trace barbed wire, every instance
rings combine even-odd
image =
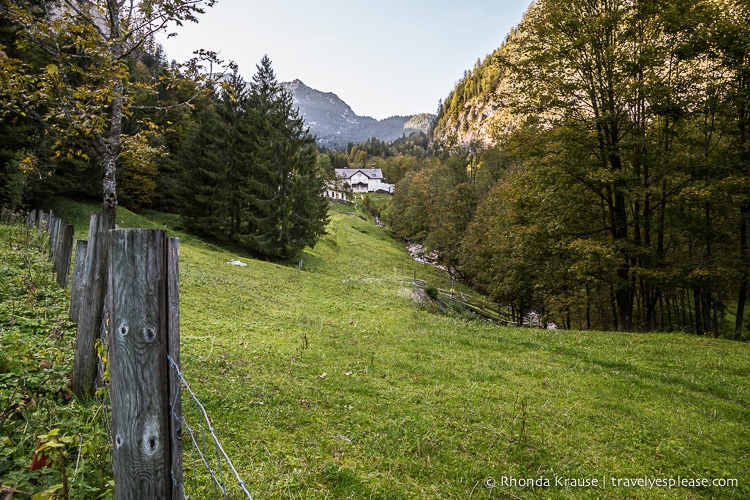
[[[180,396],[179,391],[175,394],[174,400],[170,402],[170,409],[173,420],[184,428],[190,436],[192,444],[194,465],[193,472],[196,483],[195,472],[197,460],[194,453],[197,452],[202,463],[207,469],[213,481],[214,487],[220,489],[225,498],[227,498],[227,490],[223,474],[222,457],[236,479],[238,484],[248,499],[253,500],[245,484],[218,439],[205,408],[191,388],[175,361],[167,353],[167,358],[171,367],[178,376],[182,388],[187,392],[198,408],[216,448],[216,461],[218,473],[212,468],[208,458],[208,452],[205,432],[201,432],[202,445],[198,443],[196,432],[189,424],[184,415],[177,415],[175,410]],[[176,478],[173,477],[177,487]]]
[[[175,361],[167,353],[167,359],[171,368],[175,371],[180,382],[180,390],[176,391],[174,398],[170,403],[170,416],[179,428],[185,428],[190,435],[192,446],[194,487],[198,490],[196,451],[212,479],[214,490],[218,495],[220,491],[224,499],[228,498],[226,483],[224,477],[224,467],[229,467],[242,491],[248,499],[253,500],[245,484],[218,439],[205,408],[191,388]],[[111,398],[109,379],[109,348],[107,335],[111,312],[105,306],[99,337],[94,341],[97,358],[97,377],[94,394],[94,399],[102,411],[97,411],[102,419],[102,425],[106,430],[110,453],[110,463],[113,457],[113,436]],[[216,471],[212,466],[208,450],[208,441],[201,422],[195,428],[191,427],[183,414],[179,415],[177,409],[183,387],[198,408],[216,448]],[[26,213],[15,212],[2,208],[0,212],[0,223],[9,225],[16,224],[24,224],[30,229],[36,227],[45,236],[53,214],[35,211]],[[173,498],[185,498],[185,481],[175,477],[174,463],[170,471],[173,484]],[[78,460],[73,478],[74,482],[78,473]],[[198,433],[202,443],[198,443]],[[45,245],[50,241],[48,236]]]

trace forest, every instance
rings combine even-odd
[[[742,1],[607,0],[558,2],[542,0],[533,5],[503,45],[466,75],[441,105],[436,130],[450,120],[461,120],[469,104],[503,103],[493,118],[492,145],[463,145],[455,133],[433,142],[438,161],[409,172],[397,185],[389,217],[396,235],[422,240],[465,278],[498,301],[512,306],[520,319],[531,310],[561,328],[633,331],[682,331],[743,339],[746,335],[746,302],[748,291],[748,220],[750,205],[750,4]]]
[[[2,78],[0,133],[0,205],[19,208],[39,206],[52,197],[104,198],[117,180],[116,202],[133,210],[146,208],[180,214],[183,227],[206,238],[274,258],[290,258],[325,232],[327,203],[319,196],[335,168],[378,167],[396,188],[390,204],[365,202],[365,208],[380,216],[395,237],[422,242],[460,277],[498,302],[511,307],[520,324],[530,312],[561,328],[637,331],[683,331],[742,339],[747,336],[746,307],[750,269],[747,228],[750,215],[750,5],[744,0],[584,0],[536,2],[498,49],[468,71],[441,105],[432,137],[416,133],[388,144],[374,139],[334,152],[317,147],[264,57],[250,83],[243,82],[236,67],[203,50],[185,64],[169,63],[148,29],[136,41],[128,34],[116,55],[86,23],[36,22],[37,32],[19,29],[43,18],[50,1],[29,0],[3,3],[0,31]],[[461,131],[478,126],[486,128],[490,143],[461,143]],[[189,20],[197,14],[198,1],[174,10],[173,18]],[[121,93],[121,130],[113,135],[112,109]],[[495,111],[488,117],[470,111],[478,102]],[[446,122],[457,126],[446,134]]]
[[[94,3],[21,0],[0,3],[0,205],[14,209],[45,206],[56,197],[103,199],[103,211],[114,214],[118,204],[134,210],[149,208],[181,215],[183,227],[199,236],[269,258],[290,258],[306,246],[313,245],[327,224],[327,202],[320,196],[331,173],[319,168],[317,147],[287,93],[279,83],[267,55],[258,64],[251,82],[244,82],[235,63],[220,60],[216,53],[200,49],[194,58],[184,63],[169,62],[154,37],[171,23],[194,22],[214,0],[184,2],[169,0],[150,6],[119,2],[106,4],[100,11]]]

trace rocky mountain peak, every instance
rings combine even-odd
[[[348,143],[362,143],[373,137],[388,142],[417,131],[427,132],[435,117],[426,113],[412,116],[400,116],[379,120],[366,116],[360,116],[353,112],[350,106],[332,92],[322,92],[307,86],[299,78],[281,85],[292,95],[293,103],[299,110],[312,134],[316,136],[318,143],[334,149],[344,149]]]

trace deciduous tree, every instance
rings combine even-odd
[[[54,143],[52,148],[57,156],[77,156],[101,164],[102,173],[103,212],[114,215],[117,204],[116,172],[124,151],[131,150],[131,156],[143,158],[151,146],[142,134],[136,133],[124,138],[123,123],[132,113],[133,97],[146,84],[129,80],[128,59],[158,33],[185,22],[197,22],[197,16],[217,0],[61,0],[57,2],[43,2],[30,10],[28,2],[17,0],[2,0],[2,14],[19,27],[17,43],[20,48],[34,47],[45,55],[46,64],[41,66],[13,57],[0,57],[0,68],[4,75],[2,104],[5,112],[33,118],[43,125],[46,133]],[[200,58],[195,58],[187,69],[197,76]],[[212,53],[202,51],[202,56],[215,60]]]

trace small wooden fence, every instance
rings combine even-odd
[[[112,230],[113,221],[99,212],[91,215],[89,240],[77,242],[71,294],[70,318],[78,325],[73,383],[74,392],[83,398],[94,395],[96,383],[109,385],[112,416],[113,468],[115,483],[115,498],[183,499],[186,495],[183,476],[182,431],[184,425],[195,444],[195,430],[188,425],[181,413],[181,392],[183,387],[189,388],[181,372],[180,362],[179,283],[179,241],[175,238],[168,238],[165,230],[138,229]],[[0,223],[25,225],[48,233],[54,272],[60,285],[67,288],[73,245],[74,228],[48,212],[36,211],[20,214],[1,209]],[[190,398],[199,405],[217,449],[233,472],[243,493],[250,498],[246,488],[217,439],[204,408],[190,390]],[[98,341],[107,346],[109,369],[103,369],[95,346]],[[201,453],[201,459],[225,499],[226,487],[220,483],[207,458]],[[102,374],[109,372],[109,378],[102,381]]]
[[[25,223],[28,228],[34,227],[49,233],[49,252],[53,262],[53,268],[59,285],[67,288],[74,237],[74,227],[53,216],[51,212],[46,212],[33,210],[25,214],[15,213],[3,208],[0,212],[0,222],[7,224]]]
[[[435,288],[440,296],[458,305],[468,311],[500,325],[516,325],[512,313],[497,302],[487,301],[486,297],[479,298],[453,289]],[[425,290],[428,286],[425,280],[418,279],[415,268],[413,278],[405,280],[405,283],[409,283],[416,289],[420,289]]]

